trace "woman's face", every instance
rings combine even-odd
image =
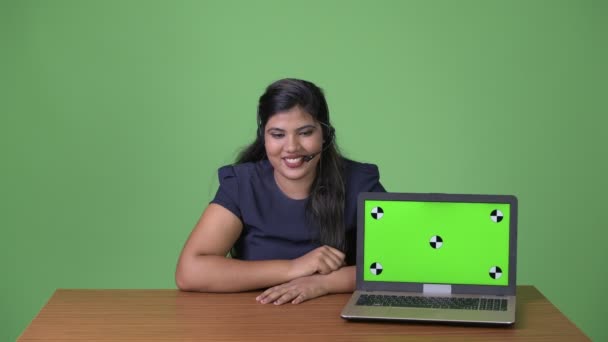
[[[270,117],[265,127],[264,134],[265,147],[267,156],[275,171],[275,177],[278,182],[308,180],[313,181],[316,174],[316,168],[319,160],[323,142],[323,134],[321,125],[314,120],[312,116],[298,106],[286,111],[277,113]],[[311,161],[306,161],[304,157],[309,156],[317,153]]]

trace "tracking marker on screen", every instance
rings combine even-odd
[[[437,249],[441,248],[443,244],[443,240],[440,236],[436,235],[436,236],[431,237],[430,242],[429,240],[430,245],[433,249]]]
[[[383,210],[381,207],[374,207],[371,212],[372,219],[373,218],[377,220],[381,219],[383,216],[384,211]]]
[[[370,272],[375,275],[380,275],[382,272],[383,268],[381,264],[377,262],[375,262],[370,265]]]
[[[502,275],[502,269],[498,266],[493,266],[495,267],[491,267],[489,271],[489,274],[492,279],[499,279]]]
[[[492,211],[490,216],[492,220],[492,221],[497,223],[501,222],[504,216],[502,212],[499,210],[496,209]]]

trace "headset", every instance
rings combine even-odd
[[[324,140],[323,146],[321,150],[317,152],[303,157],[303,161],[308,162],[309,162],[313,159],[318,155],[325,151],[333,142],[335,135],[335,129],[330,125],[320,122],[321,124],[327,128],[328,132],[327,137],[328,138]]]
[[[318,122],[327,129],[327,136],[324,140],[323,146],[321,150],[317,152],[303,157],[304,162],[309,162],[313,159],[318,155],[325,151],[333,142],[335,138],[335,129],[333,126],[326,124],[322,122]],[[261,120],[258,116],[258,127],[257,131],[258,137],[262,142],[264,138],[263,128]]]

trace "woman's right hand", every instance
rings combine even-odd
[[[344,258],[345,258],[345,254],[339,250],[326,245],[317,248],[298,258],[291,260],[290,277],[295,278],[312,275],[317,273],[320,274],[328,274],[339,269],[345,265]]]

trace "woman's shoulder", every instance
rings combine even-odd
[[[269,164],[268,160],[261,160],[263,161],[241,163],[239,164],[231,164],[222,166],[218,170],[218,174],[220,181],[225,179],[234,178],[244,180],[248,180],[254,177],[258,177],[268,172],[269,168]]]
[[[376,164],[361,162],[356,161],[344,158],[344,170],[347,175],[360,175],[358,174],[367,175],[373,175],[371,176],[379,175],[379,169]]]
[[[344,161],[345,183],[347,193],[358,194],[359,192],[376,191],[384,191],[384,189],[380,182],[380,175],[378,166],[374,164],[354,161],[345,159]]]

